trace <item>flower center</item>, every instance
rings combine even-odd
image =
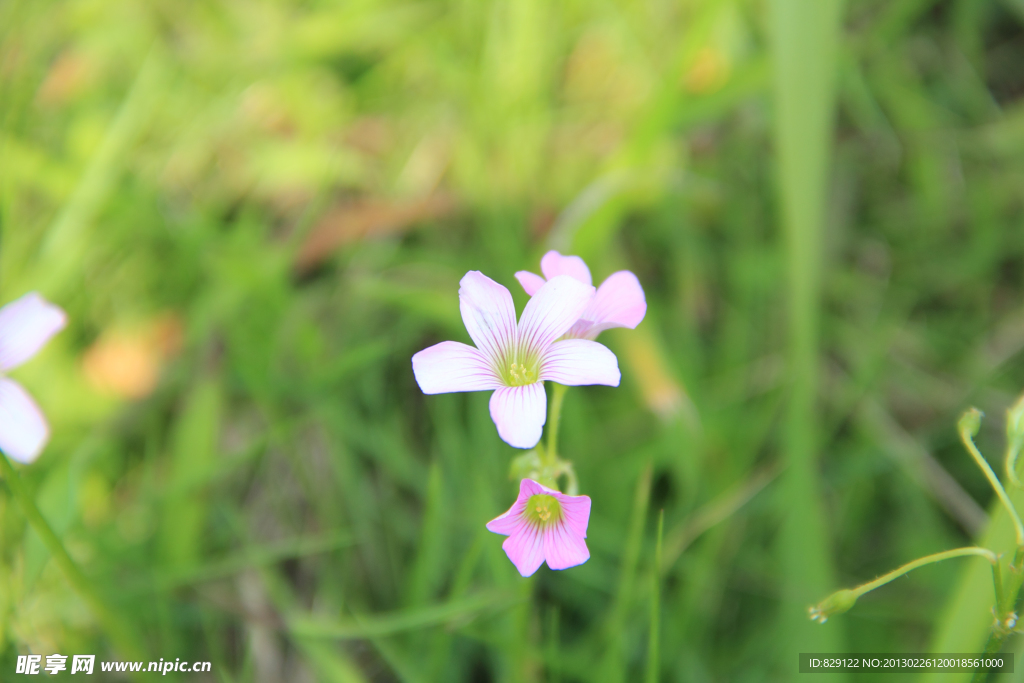
[[[519,363],[513,362],[509,365],[507,378],[509,386],[522,386],[535,383],[537,379],[536,369],[529,367],[524,363]]]
[[[562,519],[562,508],[559,502],[555,497],[545,494],[537,494],[532,496],[528,499],[525,511],[526,518],[535,526],[549,526],[558,522]]]

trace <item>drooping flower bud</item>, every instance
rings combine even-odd
[[[971,407],[962,415],[958,422],[958,429],[963,435],[965,432],[968,437],[972,438],[976,436],[980,428],[981,420],[983,413],[975,407]]]
[[[835,592],[817,605],[808,608],[808,615],[811,620],[821,624],[825,624],[831,616],[841,614],[851,609],[855,604],[859,596],[855,591],[848,589],[844,589]]]

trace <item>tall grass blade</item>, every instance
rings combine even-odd
[[[649,462],[642,472],[636,486],[630,522],[622,557],[618,587],[608,623],[608,648],[605,658],[605,679],[612,682],[625,680],[626,666],[624,659],[622,632],[635,591],[636,569],[641,548],[644,524],[647,512],[652,478],[652,466]]]
[[[660,636],[660,597],[664,517],[664,510],[660,510],[659,514],[656,547],[654,562],[652,569],[649,637],[647,657],[646,683],[655,683],[659,680],[660,662],[659,646]]]
[[[784,426],[783,445],[787,467],[781,492],[785,517],[781,534],[782,577],[781,631],[789,638],[779,650],[780,664],[794,673],[797,651],[842,652],[842,639],[835,627],[821,629],[806,618],[806,606],[834,587],[817,468],[818,441],[816,409],[818,387],[820,282],[822,267],[822,236],[833,121],[836,48],[840,35],[840,0],[774,0],[769,4],[774,65],[775,138],[779,196],[787,262],[789,404]]]

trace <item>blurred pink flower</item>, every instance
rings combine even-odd
[[[425,394],[494,390],[490,403],[490,413],[502,439],[516,448],[531,448],[539,442],[546,417],[546,396],[543,383],[546,379],[569,386],[599,384],[617,386],[621,380],[616,356],[601,344],[583,339],[556,341],[573,326],[594,295],[594,288],[570,277],[555,277],[538,289],[526,306],[517,325],[513,301],[509,290],[477,271],[471,271],[461,280],[459,293],[461,313],[468,332],[476,347],[452,341],[443,342],[416,353],[412,359],[413,371],[421,389]]]
[[[618,271],[610,276],[601,284],[586,310],[582,313],[579,319],[566,334],[564,338],[594,339],[604,330],[616,327],[635,328],[644,318],[647,307],[643,290],[636,276],[631,271]],[[579,256],[564,256],[553,250],[546,253],[541,260],[541,267],[544,277],[528,271],[518,271],[515,276],[529,295],[534,296],[549,279],[564,275],[568,275],[588,286],[592,285],[591,274],[584,261]]]
[[[0,309],[0,373],[6,373],[33,357],[52,336],[66,325],[66,316],[61,309],[47,302],[39,294],[32,292]],[[44,417],[32,399],[20,385],[0,374],[0,450],[15,460],[25,463],[31,462],[38,456],[49,437],[49,430]]]
[[[587,496],[569,496],[544,486],[531,479],[522,479],[517,500],[507,512],[491,521],[485,527],[492,532],[508,536],[501,547],[523,577],[531,576],[546,561],[550,569],[559,570],[583,564],[591,557],[585,541],[591,508],[591,499]]]

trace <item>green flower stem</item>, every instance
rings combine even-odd
[[[552,382],[553,389],[548,426],[548,440],[547,447],[544,454],[544,467],[554,470],[557,464],[557,440],[562,406],[565,394],[568,388],[567,386]]]
[[[1004,614],[1010,609],[1010,605],[1006,600],[1006,593],[1002,576],[1001,565],[998,561],[992,564],[993,581],[996,600],[996,609],[998,614]]]
[[[976,463],[983,472],[1002,503],[1007,510],[1015,528],[1017,547],[1024,547],[1024,527],[1019,516],[1002,485],[989,465],[973,442],[973,436],[977,431],[980,420],[980,412],[973,408],[964,414],[959,423],[958,430],[962,441]]]
[[[864,594],[880,587],[920,567],[954,558],[973,555],[983,557],[993,564],[999,563],[996,554],[986,548],[972,547],[966,547],[940,552],[917,559],[887,573],[870,582],[852,589],[858,598]]]
[[[1006,604],[1005,610],[1000,612],[1001,618],[1005,618],[1015,612],[1017,603],[1024,583],[1024,548],[1018,548],[1016,552],[1012,563],[1010,567],[1010,584],[1008,589],[1005,594]],[[1008,633],[1003,635],[1004,639]]]
[[[1015,402],[1007,412],[1006,426],[1007,436],[1007,449],[1005,463],[1007,480],[1015,487],[1024,488],[1017,475],[1016,468],[1016,462],[1024,443],[1024,395]]]
[[[16,499],[29,523],[39,536],[72,587],[86,602],[109,635],[117,648],[126,657],[137,660],[145,659],[144,651],[136,639],[131,629],[127,628],[114,614],[68,553],[63,544],[42,515],[5,453],[0,452],[0,469],[9,489]]]
[[[966,556],[981,556],[994,565],[998,565],[998,557],[990,550],[978,547],[966,547],[932,554],[912,561],[879,577],[874,580],[851,589],[843,589],[832,594],[816,605],[808,608],[808,616],[819,623],[824,623],[831,617],[845,612],[852,608],[861,596],[890,582],[920,567],[954,558]],[[996,578],[996,593],[998,597],[1002,589]],[[998,571],[994,571],[994,577],[998,576]]]
[[[1006,473],[1008,481],[1013,485],[1019,488],[1024,488],[1024,484],[1021,483],[1016,474],[1016,462],[1020,452],[1022,444],[1020,439],[1011,437],[1007,447],[1006,464]]]
[[[1015,553],[1012,561],[1009,567],[1009,572],[1008,581],[1004,582],[1004,604],[996,607],[1001,615],[1006,615],[1014,611],[1024,582],[1024,548],[1019,547]]]
[[[958,423],[958,432],[965,447],[988,479],[1012,521],[1016,534],[1017,550],[1010,566],[1009,585],[1004,585],[1000,571],[993,570],[996,594],[996,620],[991,630],[985,650],[986,654],[999,653],[1007,637],[1016,630],[1018,618],[1015,610],[1024,580],[1024,525],[1001,483],[974,443],[973,438],[979,431],[982,414],[977,408],[970,408],[961,417]],[[1006,469],[1008,480],[1012,483],[1019,484],[1016,474],[1016,460],[1021,448],[1021,424],[1024,411],[1024,404],[1020,400],[1007,412],[1007,443]],[[971,680],[981,683],[987,680],[989,671],[979,669]]]
[[[997,590],[996,622],[991,631],[984,652],[988,654],[995,654],[1001,651],[1006,638],[1015,631],[1018,619],[1015,611],[1015,607],[1024,581],[1024,548],[1019,547],[1010,566],[1009,586],[1005,587],[1000,598],[1000,591]],[[988,670],[978,669],[972,678],[972,683],[984,683],[988,678]]]

